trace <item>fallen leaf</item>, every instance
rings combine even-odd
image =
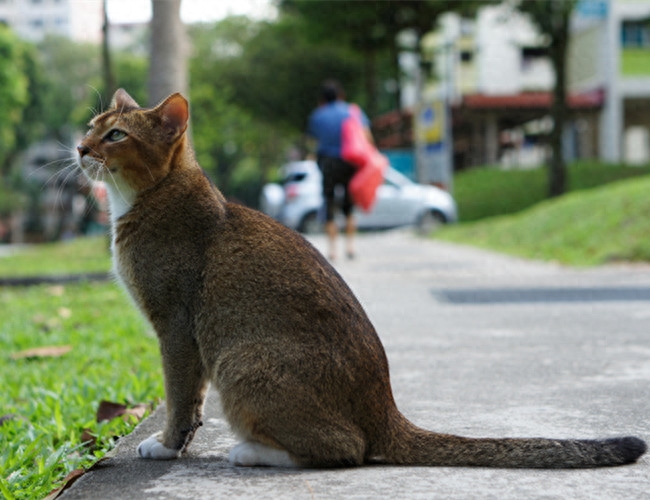
[[[48,346],[29,349],[17,352],[11,354],[11,358],[15,360],[29,358],[37,358],[60,357],[66,354],[72,350],[72,346],[68,345],[62,346]]]
[[[41,325],[47,321],[47,320],[46,316],[41,313],[36,313],[32,318],[32,320],[35,324],[40,325]]]
[[[65,287],[61,285],[56,285],[54,286],[50,286],[48,290],[51,295],[54,296],[59,297],[65,294]]]
[[[134,416],[139,420],[143,418],[149,407],[145,404],[136,404],[130,408],[123,404],[102,400],[98,408],[96,417],[97,422],[108,421],[121,416],[127,415]]]
[[[91,432],[89,429],[84,429],[81,436],[80,440],[85,446],[92,447],[96,444],[96,438]]]
[[[126,412],[127,406],[125,405],[108,401],[102,400],[99,405],[97,411],[96,418],[97,422],[109,421],[122,415]]]
[[[43,332],[48,333],[53,330],[61,328],[62,324],[61,318],[64,318],[59,311],[59,317],[53,317],[49,318],[44,315],[39,313],[33,316],[32,320]],[[66,314],[65,312],[62,314]]]
[[[87,472],[83,469],[75,469],[66,476],[63,481],[63,486],[52,491],[42,500],[53,500],[60,497],[61,494],[67,489],[71,487],[74,482]]]
[[[0,426],[4,424],[6,422],[15,418],[15,415],[11,414],[7,414],[7,415],[0,416]]]
[[[58,309],[58,315],[63,319],[67,319],[71,317],[72,313],[72,311],[70,309],[65,307],[62,307]]]

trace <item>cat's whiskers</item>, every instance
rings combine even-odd
[[[125,205],[129,205],[130,203],[127,199],[127,198],[121,190],[117,179],[110,170],[111,169],[106,168],[105,170],[107,171],[112,180],[111,185],[113,187],[114,187],[117,193],[125,204]]]
[[[95,116],[103,112],[104,110],[104,105],[101,93],[99,91],[97,88],[91,85],[87,85],[90,89],[94,91],[98,98],[100,110],[98,111],[92,107],[87,108],[93,113],[94,117]]]
[[[54,202],[55,206],[64,207],[63,198],[63,193],[67,184],[72,177],[76,178],[79,172],[79,167],[74,159],[68,159],[69,163],[65,166],[53,174],[45,183],[41,189],[45,189],[48,185],[53,184],[57,188]]]
[[[147,164],[146,166],[147,170],[153,182],[155,182],[155,178],[151,170]]]

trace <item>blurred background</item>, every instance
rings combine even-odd
[[[75,168],[75,147],[90,117],[106,108],[115,89],[123,86],[142,106],[154,105],[174,90],[183,92],[191,101],[193,141],[200,164],[226,196],[256,208],[263,185],[278,179],[279,166],[305,156],[304,132],[308,115],[316,105],[320,82],[334,76],[346,88],[348,100],[358,103],[367,112],[378,147],[390,158],[393,167],[412,180],[453,191],[454,174],[472,168],[547,169],[549,198],[565,192],[567,164],[579,159],[613,164],[646,165],[650,162],[650,0],[361,1],[267,0],[0,0],[0,243],[27,243],[57,240],[106,231],[105,193],[100,186],[86,186]]]

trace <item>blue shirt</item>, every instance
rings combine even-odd
[[[318,140],[318,147],[317,151],[318,155],[336,158],[341,158],[341,129],[343,121],[350,116],[350,104],[340,100],[322,105],[312,112],[309,118],[307,133]],[[361,111],[361,118],[364,126],[369,126],[369,120],[363,111]]]

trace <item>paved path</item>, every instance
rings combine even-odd
[[[433,430],[475,436],[607,437],[631,433],[650,440],[650,266],[623,266],[586,270],[572,270],[553,265],[522,261],[463,247],[418,239],[406,232],[367,234],[360,238],[358,260],[338,263],[338,268],[360,299],[383,340],[391,366],[393,388],[398,406],[413,422]],[[376,466],[339,470],[291,470],[230,467],[226,454],[235,442],[219,410],[217,394],[209,399],[204,427],[199,431],[187,457],[171,462],[149,462],[135,457],[136,443],[162,427],[162,407],[121,442],[114,456],[84,476],[62,496],[66,499],[211,499],[215,498],[286,499],[476,499],[633,499],[650,498],[650,458],[646,456],[636,465],[605,470],[551,471]],[[315,246],[324,249],[323,238],[314,238]]]

